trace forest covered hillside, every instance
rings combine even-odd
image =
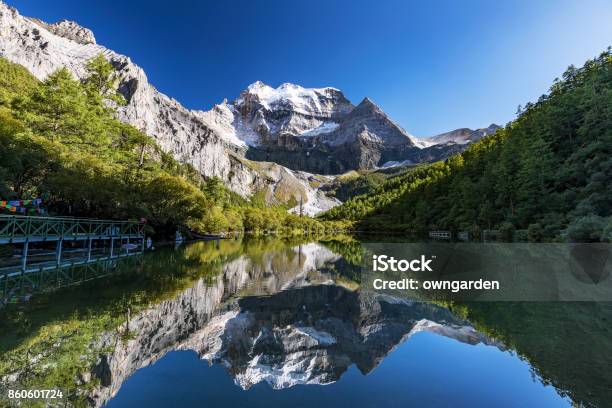
[[[597,58],[587,61],[582,68],[569,67],[560,79],[556,79],[547,94],[519,109],[518,118],[496,133],[470,145],[466,151],[437,163],[416,167],[388,180],[369,193],[358,196],[320,216],[326,220],[354,220],[359,230],[392,230],[404,232],[416,232],[434,229],[465,230],[478,234],[479,230],[496,228],[501,230],[528,229],[531,239],[560,239],[566,232],[570,239],[585,241],[611,240],[612,231],[612,55],[609,49]]]
[[[99,55],[88,62],[86,79],[76,80],[67,69],[59,69],[40,82],[23,67],[0,57],[0,192],[0,199],[6,200],[43,198],[45,206],[51,215],[121,219],[147,219],[151,233],[168,234],[177,229],[190,230],[201,233],[230,231],[308,233],[338,226],[287,213],[284,205],[268,205],[261,193],[248,200],[228,190],[218,178],[204,178],[190,164],[181,164],[160,149],[153,139],[134,127],[118,120],[113,106],[125,103],[121,95],[115,92],[116,71],[104,57]]]

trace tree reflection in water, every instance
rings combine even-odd
[[[173,350],[194,350],[202,358],[214,363],[222,363],[241,388],[248,389],[261,381],[275,388],[284,388],[299,384],[325,384],[338,381],[353,363],[364,374],[370,373],[398,345],[417,332],[427,331],[470,344],[487,344],[503,350],[509,347],[528,360],[536,375],[579,403],[589,406],[604,406],[610,399],[609,367],[612,354],[609,319],[612,313],[610,304],[584,304],[492,303],[452,304],[449,308],[430,303],[409,301],[362,291],[359,287],[360,255],[358,242],[349,240],[331,240],[323,242],[293,242],[274,239],[237,239],[187,244],[177,249],[165,248],[147,255],[139,266],[118,273],[113,277],[54,293],[35,296],[29,304],[9,306],[2,311],[0,374],[3,387],[48,388],[61,386],[75,405],[80,401],[99,406],[112,399],[130,376]]]

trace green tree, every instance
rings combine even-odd
[[[83,82],[90,97],[96,99],[101,97],[113,101],[118,104],[122,105],[126,103],[125,98],[121,94],[117,92],[117,85],[119,81],[119,77],[117,72],[110,62],[105,58],[103,54],[99,54],[89,61],[86,66],[87,75]]]
[[[52,74],[35,89],[30,96],[15,104],[16,112],[19,116],[34,133],[47,137],[50,141],[59,141],[68,145],[86,145],[96,148],[108,144],[109,140],[105,126],[110,118],[101,114],[102,108],[102,101],[95,101],[88,97],[85,91],[79,82],[75,80],[66,68],[62,68]]]

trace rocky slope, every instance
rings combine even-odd
[[[248,150],[247,156],[257,160],[271,160],[291,167],[324,174],[340,174],[355,169],[371,169],[387,161],[402,159],[412,151],[421,149],[420,143],[391,120],[380,108],[366,97],[360,104],[350,110],[342,109],[341,114],[316,124],[313,128],[299,134],[280,133],[275,140],[262,139],[260,143]]]
[[[25,67],[39,79],[43,79],[59,68],[66,67],[78,78],[82,78],[85,73],[85,64],[90,59],[101,53],[115,66],[120,75],[119,91],[126,97],[127,105],[117,108],[120,118],[154,137],[163,150],[170,152],[179,159],[191,161],[205,174],[223,176],[223,167],[230,164],[208,159],[213,155],[221,157],[224,150],[232,145],[227,143],[176,101],[159,92],[149,83],[145,73],[127,57],[116,53],[96,43],[90,31],[72,22],[63,21],[55,24],[44,23],[39,20],[21,16],[18,11],[0,2],[0,55]]]
[[[263,189],[271,202],[302,202],[306,213],[311,215],[339,204],[338,200],[327,197],[321,189],[332,179],[315,174],[333,175],[356,169],[371,169],[438,160],[463,149],[466,144],[493,131],[495,126],[477,130],[461,129],[428,139],[417,139],[396,124],[377,106],[366,98],[356,107],[336,88],[307,88],[287,83],[273,88],[259,81],[252,84],[232,102],[225,101],[208,111],[188,110],[175,100],[158,91],[148,80],[144,71],[127,57],[98,44],[92,31],[66,20],[51,24],[23,16],[0,0],[0,55],[25,67],[41,80],[60,67],[66,67],[78,78],[84,77],[86,61],[101,53],[113,64],[119,75],[118,90],[127,100],[126,106],[116,106],[119,118],[152,136],[162,149],[180,161],[192,164],[202,175],[220,177],[230,189],[245,197]]]
[[[334,88],[304,88],[297,85],[286,83],[275,89],[257,80],[245,90],[231,103],[226,100],[209,111],[199,113],[205,122],[237,145],[247,148],[245,156],[255,161],[274,162],[293,169],[322,174],[341,174],[351,170],[365,170],[436,161],[463,150],[467,144],[495,131],[498,127],[493,125],[483,129],[459,129],[426,139],[416,138],[403,129],[383,112],[374,102],[367,98],[354,107],[340,91]]]
[[[329,199],[310,184],[311,175],[292,171],[272,163],[257,167],[243,159],[247,145],[232,138],[211,119],[215,114],[188,110],[175,100],[158,91],[148,80],[145,72],[128,58],[96,43],[93,33],[73,22],[64,20],[54,24],[48,24],[37,19],[21,16],[17,10],[0,1],[0,56],[22,65],[41,80],[59,68],[66,67],[78,78],[83,78],[87,61],[101,53],[109,60],[118,71],[120,80],[117,88],[127,101],[126,106],[116,106],[119,118],[152,136],[163,150],[171,154],[180,161],[190,163],[206,177],[217,176],[224,180],[228,187],[242,196],[249,196],[258,190],[265,190],[268,197],[276,197],[278,188],[282,189],[284,197],[292,197],[297,201],[310,202],[310,206],[317,212],[337,204],[337,200]]]
[[[440,134],[426,139],[427,144],[436,145],[452,143],[456,144],[463,145],[476,141],[487,135],[494,133],[501,127],[495,124],[491,124],[486,128],[482,128],[473,130],[468,128],[463,128]]]

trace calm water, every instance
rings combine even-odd
[[[608,303],[473,303],[446,307],[432,303],[412,302],[360,289],[360,243],[352,241],[298,242],[253,239],[190,243],[176,248],[161,248],[138,261],[116,265],[116,274],[43,294],[34,294],[28,303],[7,306],[0,313],[0,380],[3,388],[62,388],[69,404],[114,407],[222,406],[365,407],[526,407],[611,406],[612,396],[612,306]]]

